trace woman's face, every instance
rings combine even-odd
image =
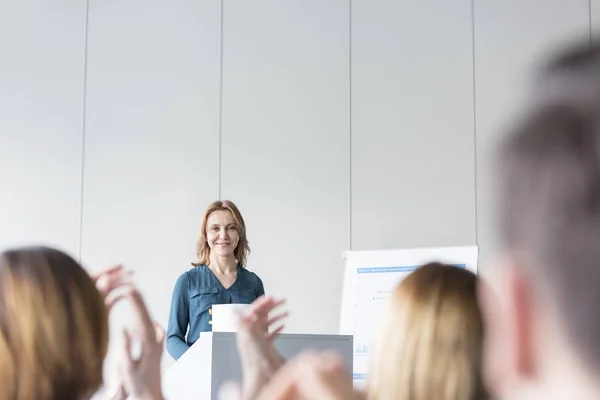
[[[210,248],[211,252],[219,256],[232,256],[239,242],[239,235],[236,224],[230,211],[226,210],[218,210],[211,213],[207,219],[206,234],[208,244]]]

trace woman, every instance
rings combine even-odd
[[[483,337],[483,324],[476,296],[477,277],[472,272],[454,266],[432,263],[415,270],[395,288],[375,338],[366,394],[353,392],[351,379],[344,370],[341,360],[336,355],[328,354],[305,353],[284,365],[273,353],[274,349],[264,336],[259,334],[247,334],[248,339],[238,348],[242,357],[250,358],[251,348],[262,357],[253,356],[254,363],[243,362],[245,380],[249,377],[255,382],[261,382],[252,377],[265,370],[264,364],[269,365],[272,372],[277,371],[262,390],[254,387],[251,396],[235,395],[229,398],[284,400],[358,399],[381,400],[488,400],[488,395],[482,384],[481,369]],[[242,324],[242,329],[250,330]]]
[[[126,279],[129,275],[120,267],[111,268],[93,278],[72,258],[57,250],[41,247],[10,250],[0,254],[0,400],[88,400],[102,384],[102,372],[108,344],[108,311],[117,301],[128,299],[132,301],[134,314],[134,332],[125,334],[128,339],[134,334],[142,346],[141,356],[133,361],[129,345],[124,350],[120,379],[124,394],[146,399],[161,400],[160,361],[164,332],[154,327],[141,297]]]
[[[216,201],[209,206],[203,215],[197,245],[197,261],[192,263],[193,267],[177,279],[173,292],[167,331],[167,350],[174,359],[179,359],[199,337],[200,332],[211,331],[211,314],[213,305],[235,303],[250,304],[264,293],[263,283],[259,277],[245,268],[247,256],[250,250],[246,236],[246,229],[244,221],[236,205],[230,201]]]
[[[375,400],[391,399],[422,400],[432,399],[443,400],[486,400],[488,396],[483,386],[481,372],[483,337],[483,321],[477,301],[477,276],[471,272],[457,267],[433,263],[415,270],[397,286],[388,304],[387,312],[376,335],[368,380],[368,398]]]

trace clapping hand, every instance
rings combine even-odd
[[[281,312],[275,315],[269,315],[279,307],[284,304],[284,300],[275,300],[274,298],[262,296],[253,302],[249,312],[245,315],[239,315],[239,328],[236,337],[237,345],[241,360],[243,372],[243,389],[237,383],[226,383],[220,394],[221,399],[249,400],[254,399],[256,395],[273,374],[283,365],[285,361],[274,348],[273,341],[277,334],[281,332],[284,327],[282,323],[287,316],[288,312]]]
[[[117,302],[123,299],[134,289],[130,279],[133,274],[132,271],[127,270],[121,265],[115,265],[90,276],[91,277],[103,299],[108,312],[110,312]],[[118,375],[113,384],[114,386],[108,389],[104,399],[117,400],[122,400],[127,399],[128,395],[123,386],[120,375]]]
[[[289,362],[278,371],[256,397],[257,400],[364,400],[364,395],[353,390],[353,384],[351,378],[344,369],[342,361],[336,354],[328,352],[322,353],[305,352]]]
[[[91,276],[98,290],[103,298],[108,311],[112,309],[118,301],[130,300],[133,306],[134,316],[134,328],[132,332],[124,331],[124,342],[123,349],[117,370],[118,374],[115,387],[108,391],[106,398],[113,400],[137,399],[150,400],[162,399],[160,379],[160,364],[165,334],[163,329],[156,323],[152,322],[148,310],[139,293],[134,287],[130,279],[133,273],[125,269],[120,264],[109,268]],[[140,358],[134,359],[131,353],[132,340],[140,340],[142,351]]]
[[[130,279],[134,272],[124,269],[123,265],[117,265],[108,268],[98,273],[91,275],[92,279],[103,298],[108,311],[120,300],[122,300],[133,288],[133,286]]]
[[[160,368],[165,337],[165,332],[163,328],[152,320],[140,294],[134,290],[127,297],[133,305],[134,317],[134,327],[132,331],[123,330],[124,341],[122,361],[120,367],[125,390],[133,399],[148,400],[162,400],[161,376]],[[132,340],[140,340],[141,348],[141,355],[135,359],[132,354]]]

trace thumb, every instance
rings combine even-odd
[[[166,334],[164,329],[158,322],[154,322],[153,325],[155,330],[156,338],[157,343],[159,343],[162,347],[164,344]]]

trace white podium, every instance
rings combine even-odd
[[[219,332],[207,332],[201,334],[199,339],[195,343],[183,356],[164,373],[162,378],[163,390],[166,400],[216,400],[219,388],[222,383],[230,380],[241,382],[242,376],[240,360],[237,350],[235,333]],[[333,350],[340,354],[347,370],[351,375],[353,368],[353,336],[347,335],[279,334],[275,341],[275,346],[282,356],[288,359],[306,349],[323,350]]]

